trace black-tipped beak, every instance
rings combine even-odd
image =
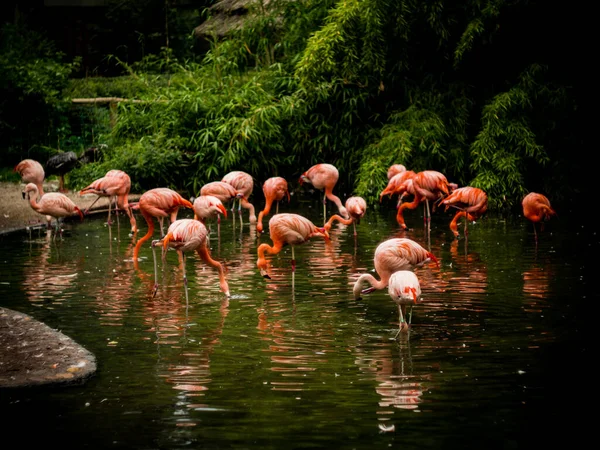
[[[25,199],[26,199],[26,192],[24,191],[22,191],[22,198]]]

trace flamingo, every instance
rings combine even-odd
[[[413,178],[417,173],[411,170],[410,170],[406,170],[398,173],[390,178],[386,187],[380,194],[380,202],[386,194],[389,198],[393,195],[400,195],[406,192],[408,188],[406,181]]]
[[[431,170],[426,170],[417,173],[412,179],[413,187],[415,196],[413,202],[405,202],[400,205],[398,214],[402,215],[402,210],[407,208],[414,209],[423,201],[425,201],[425,206],[424,219],[429,226],[431,219],[431,213],[429,205],[429,200],[433,201],[433,208],[435,208],[435,204],[440,201],[456,188],[457,184],[449,183],[445,175],[437,171]],[[399,223],[403,229],[407,229],[406,223]]]
[[[524,217],[528,219],[533,225],[534,232],[536,243],[537,241],[537,235],[536,224],[540,222],[540,231],[543,231],[543,226],[545,221],[549,220],[552,216],[556,216],[557,214],[551,206],[549,199],[544,195],[539,193],[531,192],[524,197],[522,201],[523,213]]]
[[[207,195],[211,195],[218,198],[224,205],[237,198],[241,198],[244,194],[236,189],[230,184],[222,181],[217,181],[213,182],[209,182],[202,187],[200,192],[201,196]],[[220,225],[220,214],[218,217],[218,222]]]
[[[77,213],[83,221],[83,214],[79,207],[68,197],[64,194],[56,192],[46,193],[38,199],[39,192],[36,183],[28,183],[25,188],[22,194],[24,199],[27,198],[32,209],[40,214],[45,215],[48,223],[48,228],[51,228],[51,219],[56,218],[56,230],[58,230],[60,223],[60,219],[66,217],[70,216]]]
[[[251,225],[257,222],[254,205],[248,200],[253,191],[253,180],[251,175],[242,171],[232,171],[225,175],[221,181],[232,185],[238,192],[244,195],[239,199],[238,208],[238,212],[241,217],[241,209],[242,207],[249,210],[249,218]],[[232,207],[232,212],[235,205],[235,198]]]
[[[99,198],[104,197],[109,197],[108,218],[106,223],[111,224],[111,203],[115,198],[116,207],[124,210],[128,216],[130,221],[132,234],[137,232],[137,225],[136,220],[129,205],[128,196],[131,186],[131,181],[129,175],[123,171],[119,170],[109,170],[105,176],[96,180],[79,192],[79,195],[94,194],[98,196],[94,202],[85,210],[86,214]]]
[[[467,186],[467,187],[458,188],[451,192],[449,196],[440,203],[446,206],[446,212],[449,207],[453,207],[459,210],[455,215],[450,224],[450,228],[455,236],[459,236],[457,225],[458,221],[461,217],[465,217],[464,234],[466,238],[467,234],[467,225],[468,221],[472,221],[478,219],[487,211],[488,201],[487,194],[479,188]]]
[[[339,178],[339,173],[337,168],[330,164],[316,164],[310,168],[300,176],[299,180],[300,186],[305,182],[311,183],[317,190],[324,190],[323,204],[324,220],[326,220],[326,200],[327,198],[336,204],[340,213],[345,219],[349,218],[348,212],[342,204],[340,198],[333,194],[333,189]]]
[[[227,219],[227,211],[221,201],[217,197],[210,195],[201,195],[195,199],[193,203],[194,219],[201,221],[202,223],[206,225],[206,220],[210,218],[219,217],[222,213]]]
[[[185,252],[196,251],[202,260],[209,265],[215,268],[219,272],[220,287],[226,296],[230,296],[229,288],[225,273],[224,265],[212,258],[206,240],[208,233],[206,226],[198,220],[194,219],[180,219],[172,222],[169,227],[166,235],[161,240],[153,241],[153,246],[158,245],[163,245],[163,254],[169,247],[174,249],[179,253],[182,264],[184,285],[186,289],[186,299],[187,297],[187,277],[185,267]],[[156,280],[155,291],[157,287],[157,282]]]
[[[38,193],[39,197],[44,196],[43,182],[45,178],[45,173],[42,165],[38,161],[31,159],[24,159],[15,166],[14,171],[18,173],[22,177],[22,182],[26,184],[30,183],[34,183],[38,189]]]
[[[346,225],[353,224],[354,230],[354,236],[357,236],[356,225],[360,223],[360,219],[365,215],[367,207],[366,201],[361,197],[357,196],[353,196],[346,199],[345,207],[350,217],[349,219],[345,219],[337,215],[332,215],[324,226],[325,230],[329,231],[334,221],[338,221]]]
[[[278,211],[279,202],[286,196],[289,204],[290,200],[290,196],[287,181],[281,177],[271,177],[265,181],[262,188],[265,198],[265,208],[259,213],[256,228],[257,232],[262,233],[263,231],[262,218],[270,212],[273,202],[276,202],[276,215]]]
[[[400,270],[411,270],[424,264],[433,261],[439,269],[439,263],[436,257],[430,252],[416,242],[408,238],[391,238],[379,244],[375,251],[374,258],[374,264],[376,272],[380,275],[380,281],[370,274],[363,274],[358,278],[353,287],[354,298],[357,299],[361,298],[361,294],[367,294],[379,289],[384,289],[388,284],[390,278],[393,273]],[[370,283],[371,287],[361,291],[364,282]]]
[[[292,249],[292,271],[295,272],[295,262],[294,247],[305,243],[311,238],[317,236],[328,239],[330,234],[323,228],[318,227],[308,219],[298,214],[286,213],[274,214],[269,221],[269,231],[273,246],[266,243],[261,244],[257,250],[258,255],[257,266],[262,276],[266,278],[271,278],[269,274],[269,265],[265,257],[265,252],[272,254],[278,254],[286,244],[290,245]]]
[[[168,188],[154,188],[142,194],[138,202],[138,206],[141,213],[148,225],[148,230],[146,234],[138,240],[134,249],[133,260],[137,261],[141,245],[153,235],[154,229],[154,223],[153,218],[156,217],[160,224],[162,234],[164,235],[163,230],[163,222],[165,217],[169,217],[172,224],[176,219],[178,211],[180,207],[184,207],[193,209],[193,204],[174,191]]]
[[[393,164],[388,168],[387,175],[387,179],[389,180],[394,176],[407,170],[405,166],[401,164]]]
[[[421,296],[421,291],[419,279],[414,272],[407,270],[401,270],[393,273],[389,279],[388,292],[393,301],[397,304],[399,315],[399,329],[396,338],[401,331],[408,331],[411,321],[413,304],[417,303]],[[411,306],[408,323],[405,321],[406,313],[406,308],[407,304]]]

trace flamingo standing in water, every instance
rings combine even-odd
[[[398,174],[406,171],[407,170],[405,166],[401,164],[393,164],[388,168],[387,175],[387,179],[389,180],[393,177]]]
[[[544,222],[548,220],[553,216],[557,215],[555,211],[551,206],[549,199],[542,194],[531,192],[523,198],[522,203],[524,217],[528,219],[533,225],[534,232],[536,243],[537,241],[537,235],[536,224],[540,222],[540,231],[543,231]]]
[[[269,221],[269,231],[273,246],[266,243],[261,244],[257,250],[258,255],[257,266],[262,276],[266,278],[271,278],[269,274],[269,265],[265,257],[265,252],[272,255],[279,253],[286,244],[291,246],[292,252],[292,271],[295,271],[296,266],[295,262],[294,247],[305,243],[311,238],[317,236],[328,239],[330,234],[323,228],[318,227],[308,219],[298,214],[286,213],[272,215],[272,217]]]
[[[156,217],[160,224],[161,230],[161,235],[164,235],[163,222],[165,217],[169,217],[172,224],[176,219],[178,211],[180,207],[184,207],[193,209],[193,204],[174,191],[168,188],[154,188],[142,194],[138,202],[138,207],[141,213],[148,225],[148,230],[146,234],[138,240],[134,249],[133,260],[137,263],[140,248],[143,243],[152,237],[154,230],[154,223],[153,218]]]
[[[324,229],[328,231],[330,230],[334,221],[338,221],[346,225],[353,224],[354,232],[354,236],[357,236],[356,224],[360,224],[360,219],[365,215],[367,207],[366,201],[361,197],[357,196],[353,196],[348,198],[345,204],[345,207],[350,217],[348,220],[334,214],[330,218],[324,226]]]
[[[39,192],[36,183],[28,183],[25,188],[22,194],[24,199],[28,199],[31,207],[34,211],[46,216],[47,223],[49,229],[51,226],[51,219],[56,218],[56,230],[59,231],[60,219],[66,217],[71,216],[77,213],[82,221],[84,216],[82,212],[69,197],[64,194],[56,192],[46,193],[37,200]]]
[[[450,223],[450,229],[457,238],[459,235],[457,227],[458,221],[461,217],[465,217],[464,234],[466,238],[467,234],[467,225],[468,221],[473,221],[481,217],[487,211],[488,201],[487,193],[478,188],[469,186],[456,189],[440,203],[446,206],[446,211],[450,206],[459,209]]]
[[[262,218],[270,212],[273,202],[276,202],[276,214],[278,214],[278,210],[279,202],[286,196],[289,204],[290,200],[290,196],[287,181],[281,177],[271,177],[265,181],[262,188],[265,198],[265,208],[259,213],[256,228],[257,232],[262,233],[263,231]]]
[[[328,199],[336,204],[340,213],[347,220],[349,216],[339,197],[333,194],[333,190],[339,178],[339,173],[336,167],[330,164],[316,164],[309,169],[300,176],[299,180],[300,186],[305,182],[311,183],[317,190],[324,190],[323,204],[324,220],[326,220],[326,199]]]
[[[227,219],[227,211],[221,201],[217,197],[210,195],[202,195],[193,200],[194,219],[201,221],[202,223],[206,225],[206,220],[212,218],[219,217],[222,213]]]
[[[251,224],[257,223],[257,219],[255,213],[255,208],[253,204],[249,202],[249,197],[253,191],[253,180],[251,175],[242,171],[232,171],[225,175],[221,181],[230,184],[235,188],[237,192],[242,193],[242,197],[239,197],[238,208],[238,212],[241,218],[241,209],[242,207],[249,210],[249,220]],[[235,206],[235,199],[233,199],[232,212]]]
[[[153,241],[152,245],[163,245],[163,255],[169,247],[174,249],[179,253],[182,264],[184,285],[186,290],[186,300],[187,298],[187,278],[185,266],[185,252],[196,251],[203,261],[217,270],[219,274],[220,283],[220,287],[227,297],[231,296],[225,273],[224,265],[212,258],[207,244],[207,240],[208,231],[205,225],[200,221],[193,219],[179,219],[171,223],[165,236],[162,240]],[[155,283],[155,293],[158,285],[156,278]],[[156,267],[156,257],[155,259],[155,269]]]
[[[391,238],[379,244],[375,251],[374,258],[374,266],[377,273],[380,277],[380,281],[370,274],[363,274],[358,278],[353,287],[354,298],[357,299],[361,298],[361,294],[367,294],[386,287],[392,274],[400,270],[412,270],[428,262],[433,261],[439,268],[439,263],[436,257],[430,252],[416,242],[408,238]],[[364,282],[371,284],[369,288],[361,290]]]
[[[213,182],[209,182],[202,187],[200,192],[201,196],[210,195],[218,198],[224,205],[229,204],[230,201],[235,201],[236,198],[241,198],[244,194],[236,189],[230,184],[222,181],[217,181]],[[220,225],[220,214],[217,220]]]
[[[14,171],[18,173],[21,176],[22,182],[26,184],[33,183],[37,186],[39,198],[44,195],[43,184],[45,177],[45,173],[42,165],[38,161],[31,159],[25,159],[20,162],[15,166]]]
[[[414,272],[407,270],[401,270],[393,273],[389,279],[388,292],[393,301],[397,304],[399,315],[399,328],[397,335],[402,331],[408,331],[412,317],[412,306],[417,303],[421,296],[421,291],[419,279]],[[408,323],[405,319],[406,315],[406,308],[407,304],[411,306]]]
[[[129,175],[123,171],[119,170],[109,170],[105,176],[96,180],[79,192],[80,195],[93,194],[98,196],[94,202],[85,210],[86,214],[99,198],[104,197],[109,197],[108,210],[108,215],[107,224],[111,224],[111,205],[114,199],[117,207],[124,210],[128,216],[130,221],[132,234],[137,232],[137,223],[129,204],[128,197],[131,186],[131,181]]]

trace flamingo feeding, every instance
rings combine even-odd
[[[36,183],[28,183],[23,192],[23,197],[28,199],[32,209],[40,214],[45,215],[48,223],[48,228],[51,228],[51,219],[56,218],[56,230],[58,231],[60,223],[60,219],[66,217],[74,215],[76,212],[82,221],[84,217],[82,212],[69,197],[61,193],[54,192],[50,193],[46,193],[37,200],[39,192]]]
[[[357,299],[361,298],[361,293],[366,294],[386,287],[392,274],[400,270],[412,270],[423,265],[428,262],[434,262],[439,269],[439,263],[436,257],[430,252],[416,242],[408,238],[391,238],[379,244],[375,251],[374,258],[374,266],[377,273],[380,277],[380,281],[370,274],[363,274],[358,278],[353,287],[354,298]],[[364,282],[371,284],[369,288],[361,290]]]
[[[265,181],[262,188],[265,198],[265,208],[259,213],[256,228],[257,232],[262,233],[263,231],[262,218],[270,212],[273,202],[276,202],[276,214],[278,214],[278,210],[279,202],[286,196],[289,204],[290,200],[290,196],[287,181],[281,177],[271,177]]]
[[[39,198],[44,195],[43,184],[45,178],[45,174],[43,166],[37,161],[32,159],[24,159],[15,166],[14,171],[16,172],[21,176],[22,182],[26,184],[33,183],[37,186]]]
[[[249,202],[249,197],[253,191],[253,180],[251,175],[242,171],[232,171],[225,175],[221,181],[230,184],[235,188],[237,192],[242,194],[242,197],[238,197],[239,200],[238,205],[238,212],[241,218],[241,209],[242,207],[249,210],[249,220],[251,224],[257,223],[257,219],[255,213],[255,208],[253,204]],[[232,212],[235,206],[235,198],[232,207]]]
[[[346,225],[353,224],[354,236],[357,236],[356,225],[360,223],[360,219],[365,215],[367,207],[366,201],[361,197],[357,196],[353,196],[348,198],[345,204],[345,207],[350,217],[349,219],[345,219],[337,215],[332,215],[324,226],[325,231],[329,231],[334,221],[338,221]]]
[[[340,213],[347,220],[349,216],[339,197],[333,194],[333,190],[339,178],[339,173],[337,168],[331,164],[316,164],[310,168],[300,176],[299,181],[301,186],[305,181],[311,184],[318,190],[324,190],[323,204],[324,220],[326,220],[326,198],[335,203]]]
[[[157,218],[160,224],[161,230],[161,236],[163,233],[163,222],[165,217],[169,217],[171,224],[176,220],[179,208],[184,207],[193,209],[193,204],[174,191],[168,188],[154,188],[142,194],[138,202],[138,206],[141,213],[148,225],[148,230],[146,234],[138,240],[134,249],[133,260],[137,261],[141,245],[153,235],[154,229],[154,223],[153,218]]]
[[[545,221],[549,220],[552,216],[556,216],[557,214],[551,206],[549,199],[542,194],[531,192],[524,197],[522,201],[523,213],[524,217],[528,219],[533,225],[534,233],[536,241],[537,243],[537,235],[536,224],[540,223],[540,231],[543,231],[543,226]]]
[[[421,289],[419,280],[414,272],[407,270],[401,270],[393,273],[389,279],[388,292],[393,301],[397,304],[399,315],[399,328],[397,335],[402,331],[408,331],[412,317],[412,306],[417,303],[421,296]],[[411,306],[408,322],[405,320],[407,304]]]
[[[468,221],[473,221],[481,217],[487,211],[488,201],[487,194],[479,188],[467,186],[467,187],[458,188],[451,192],[449,196],[440,203],[446,206],[446,211],[450,206],[459,209],[450,223],[450,229],[457,238],[459,236],[458,229],[458,221],[461,217],[465,217],[464,234],[466,238],[467,234],[467,225]]]
[[[202,223],[206,225],[206,220],[212,218],[219,217],[222,213],[227,219],[227,211],[221,201],[217,197],[210,195],[202,195],[193,200],[194,219],[201,221]]]
[[[286,244],[291,246],[292,252],[292,271],[295,271],[296,266],[295,262],[294,247],[305,243],[311,238],[317,236],[329,239],[329,234],[324,228],[320,228],[315,225],[308,219],[298,214],[286,213],[272,215],[272,217],[269,221],[269,231],[273,246],[266,243],[261,244],[257,250],[258,255],[257,266],[262,276],[266,278],[271,278],[269,274],[269,265],[265,257],[265,252],[272,255],[279,253]]]
[[[235,201],[236,198],[241,198],[244,194],[235,189],[231,184],[221,181],[217,181],[213,182],[210,182],[204,185],[201,189],[200,194],[201,196],[210,195],[216,197],[225,205],[229,204],[230,201]],[[218,217],[218,223],[220,223],[220,214]]]
[[[186,299],[187,297],[187,277],[185,267],[185,252],[195,251],[205,263],[216,269],[219,274],[220,287],[224,294],[229,297],[230,293],[223,264],[217,261],[212,258],[207,243],[208,230],[202,222],[194,219],[180,219],[172,222],[169,227],[166,236],[158,241],[153,241],[153,247],[158,244],[163,246],[163,254],[169,247],[175,249],[179,254],[181,258],[182,264],[184,285],[186,289]],[[157,282],[156,280],[155,291],[157,287]]]
[[[108,216],[107,223],[111,225],[111,205],[114,199],[117,207],[124,210],[128,216],[130,221],[132,234],[137,232],[137,223],[129,204],[128,197],[131,186],[131,181],[129,175],[123,171],[119,170],[109,170],[105,176],[96,180],[79,192],[80,195],[93,194],[98,196],[96,200],[86,209],[86,213],[100,197],[109,197],[108,208]]]

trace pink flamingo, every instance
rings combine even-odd
[[[299,180],[300,186],[305,182],[311,183],[317,190],[324,190],[323,204],[324,220],[326,220],[326,200],[327,198],[336,204],[341,215],[347,219],[349,216],[339,197],[333,194],[333,190],[339,178],[339,173],[336,167],[330,164],[316,164],[309,169],[300,176]]]
[[[296,266],[295,262],[294,247],[305,243],[311,238],[317,236],[328,239],[330,234],[323,228],[318,227],[308,219],[298,214],[286,213],[272,215],[272,217],[269,221],[269,231],[273,246],[266,243],[261,244],[257,250],[258,255],[257,266],[262,276],[266,278],[271,278],[269,274],[269,265],[265,257],[265,252],[272,255],[279,253],[286,244],[290,245],[292,250],[292,271],[295,271]]]
[[[535,239],[537,243],[537,235],[536,224],[540,222],[540,231],[543,231],[543,226],[545,221],[549,220],[552,216],[556,216],[557,214],[551,206],[549,199],[542,194],[531,192],[523,198],[522,203],[524,217],[528,219],[533,224]]]
[[[60,219],[66,217],[71,216],[76,213],[79,215],[81,220],[83,220],[83,214],[79,207],[68,197],[64,194],[56,192],[46,193],[37,200],[39,192],[36,183],[28,183],[25,188],[22,194],[24,199],[27,198],[32,209],[38,213],[46,216],[48,228],[50,228],[52,218],[56,218],[56,230],[58,231],[60,223]]]
[[[165,252],[169,247],[176,250],[180,256],[182,263],[184,285],[186,289],[186,300],[187,298],[187,277],[185,267],[185,252],[196,251],[202,260],[207,264],[215,268],[219,272],[220,287],[226,296],[230,296],[229,287],[226,278],[224,265],[212,258],[207,243],[208,230],[202,222],[194,219],[179,219],[171,223],[164,238],[153,242],[153,246],[158,245],[163,245],[163,257]],[[155,292],[157,287],[157,281],[156,279]]]
[[[387,179],[389,180],[394,176],[407,170],[405,166],[401,164],[393,164],[388,168],[387,175]]]
[[[397,304],[399,313],[399,329],[397,335],[402,331],[408,331],[412,317],[412,306],[417,303],[421,296],[421,289],[419,280],[414,272],[407,270],[401,270],[393,273],[389,279],[388,292],[393,301]],[[406,306],[410,304],[411,308],[408,323],[405,321],[406,313]]]
[[[241,198],[239,198],[238,208],[238,212],[241,218],[241,209],[242,207],[249,210],[249,219],[251,224],[257,223],[257,219],[255,213],[255,208],[253,204],[249,202],[249,197],[253,191],[253,180],[251,175],[242,171],[232,171],[225,175],[221,181],[232,185],[236,190],[238,192],[243,194]],[[234,198],[232,209],[232,212],[235,205],[235,200]]]
[[[123,171],[119,170],[109,170],[105,176],[96,180],[79,192],[79,195],[94,194],[98,196],[94,202],[85,210],[86,214],[99,198],[104,197],[109,197],[108,218],[106,223],[111,224],[111,204],[114,199],[117,207],[124,210],[128,216],[130,221],[132,233],[137,233],[137,227],[136,220],[129,204],[128,197],[131,186],[131,181],[129,175]]]
[[[449,196],[440,203],[446,206],[446,211],[450,206],[459,209],[450,223],[450,228],[456,238],[459,236],[457,225],[460,218],[465,216],[464,232],[465,238],[468,232],[467,227],[468,221],[473,221],[478,219],[487,211],[488,201],[487,194],[479,188],[467,186],[467,187],[458,188],[451,192]]]
[[[353,289],[354,298],[359,299],[361,294],[366,294],[386,287],[392,274],[400,270],[411,270],[428,262],[433,261],[439,268],[439,263],[436,257],[430,252],[413,240],[406,238],[391,238],[379,244],[375,251],[374,258],[374,264],[376,272],[380,277],[380,281],[370,274],[362,274],[355,283]],[[361,290],[364,282],[371,284],[370,288]]]
[[[286,196],[289,204],[290,200],[290,196],[287,181],[281,177],[271,177],[265,181],[262,188],[265,198],[265,208],[259,213],[256,228],[257,232],[262,233],[263,231],[262,218],[270,212],[273,202],[276,202],[276,214],[278,214],[278,210],[279,202]]]
[[[14,171],[18,173],[21,177],[23,183],[27,184],[30,183],[34,183],[38,189],[38,193],[39,197],[44,196],[43,182],[45,178],[45,173],[42,165],[38,161],[31,159],[24,159],[15,166]]]
[[[323,227],[326,231],[330,230],[334,221],[337,221],[346,225],[353,224],[354,236],[357,236],[356,224],[360,224],[360,219],[365,215],[367,207],[366,201],[362,197],[356,196],[352,196],[347,199],[345,206],[350,218],[346,219],[334,214]]]
[[[217,181],[213,182],[209,182],[202,187],[200,192],[201,196],[210,195],[218,198],[224,205],[229,204],[230,201],[235,201],[236,198],[241,198],[244,194],[236,189],[230,184],[222,181]],[[220,224],[220,214],[217,219]]]
[[[140,248],[142,244],[152,236],[154,231],[154,223],[153,218],[156,217],[160,224],[161,230],[161,234],[163,234],[163,222],[165,217],[169,217],[172,224],[176,219],[178,211],[180,207],[184,207],[193,209],[193,204],[174,191],[168,188],[155,188],[143,193],[138,202],[138,206],[141,213],[148,225],[148,230],[146,234],[138,240],[134,249],[133,260],[137,263]]]

